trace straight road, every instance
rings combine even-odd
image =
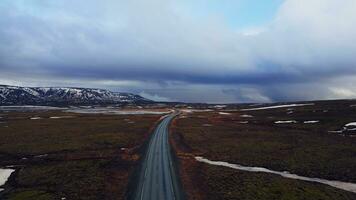
[[[169,145],[168,136],[168,127],[171,120],[179,113],[174,113],[165,117],[160,123],[157,127],[150,141],[146,155],[141,169],[135,200],[181,200],[181,193],[178,186],[178,177],[175,170],[172,162],[171,149]]]

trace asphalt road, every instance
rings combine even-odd
[[[154,133],[151,138],[142,166],[139,179],[138,186],[136,190],[135,200],[166,200],[181,199],[181,193],[178,186],[178,177],[174,168],[172,160],[171,151],[168,140],[168,127],[171,120],[175,117],[176,113],[170,115],[163,119],[156,129]]]

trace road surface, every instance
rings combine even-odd
[[[175,117],[177,113],[174,113],[164,118],[157,127],[150,141],[142,166],[139,179],[138,186],[137,185],[135,200],[181,200],[181,193],[178,186],[178,177],[174,168],[172,161],[171,151],[168,140],[168,127],[171,120]]]

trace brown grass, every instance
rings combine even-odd
[[[0,198],[13,199],[48,199],[65,197],[69,199],[124,199],[129,178],[140,157],[138,148],[147,138],[160,116],[156,115],[109,115],[64,113],[57,111],[49,111],[47,112],[13,112],[1,113],[2,117],[1,121],[6,122],[0,124],[0,166],[11,165],[17,165],[17,171],[6,186],[6,190]],[[50,119],[51,116],[70,116],[72,118]],[[29,120],[34,116],[43,118],[38,120]]]
[[[193,155],[201,155],[212,160],[218,160],[250,166],[257,166],[264,167],[279,171],[288,171],[301,175],[336,180],[356,182],[356,138],[352,137],[329,133],[328,130],[340,129],[343,125],[356,119],[356,110],[347,104],[343,105],[337,101],[337,105],[321,103],[315,106],[294,108],[294,114],[287,114],[287,108],[270,110],[242,112],[236,111],[222,111],[231,113],[231,115],[221,115],[217,112],[210,112],[185,114],[187,118],[179,118],[172,127],[174,140],[175,140],[182,164],[181,175],[191,199],[351,199],[356,198],[354,194],[319,184],[312,184],[301,181],[290,180],[269,175],[244,172],[199,164],[194,164]],[[274,124],[278,120],[298,120],[298,124]],[[300,123],[309,120],[321,120],[316,124],[306,124]],[[242,114],[254,115],[254,118],[241,118]],[[241,124],[240,121],[249,121],[249,124]],[[207,193],[207,197],[198,196]]]

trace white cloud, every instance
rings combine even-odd
[[[277,14],[274,22],[269,26],[267,31],[257,39],[261,43],[256,47],[262,50],[264,58],[272,61],[278,64],[293,68],[298,71],[302,71],[312,69],[322,71],[332,70],[338,67],[345,73],[349,70],[351,65],[356,63],[356,59],[351,52],[356,52],[356,43],[352,42],[356,40],[356,28],[354,25],[356,22],[356,2],[352,0],[286,0]]]
[[[356,96],[356,92],[351,90],[351,89],[342,88],[333,87],[329,88],[330,90],[330,91],[334,94],[332,95],[338,98],[355,98]]]
[[[344,75],[356,75],[356,42],[356,0],[285,0],[273,20],[264,26],[250,28],[238,32],[223,22],[219,16],[196,17],[190,10],[184,10],[179,1],[169,0],[161,0],[147,1],[143,0],[123,1],[106,0],[102,1],[87,0],[67,1],[3,0],[0,5],[0,81],[4,83],[31,82],[38,80],[39,84],[45,83],[47,78],[49,83],[60,83],[69,80],[78,85],[85,85],[110,87],[111,84],[125,89],[138,91],[155,90],[147,94],[154,98],[187,99],[194,101],[222,101],[227,102],[244,100],[265,101],[285,99],[338,98],[342,96],[351,96],[353,91],[347,83],[339,81]],[[234,95],[221,91],[242,87],[246,88],[236,90]],[[168,93],[169,88],[179,92],[183,97],[175,97],[176,93]],[[186,86],[171,86],[178,81]],[[309,92],[308,88],[317,88],[318,92]],[[180,88],[188,89],[184,93]]]

